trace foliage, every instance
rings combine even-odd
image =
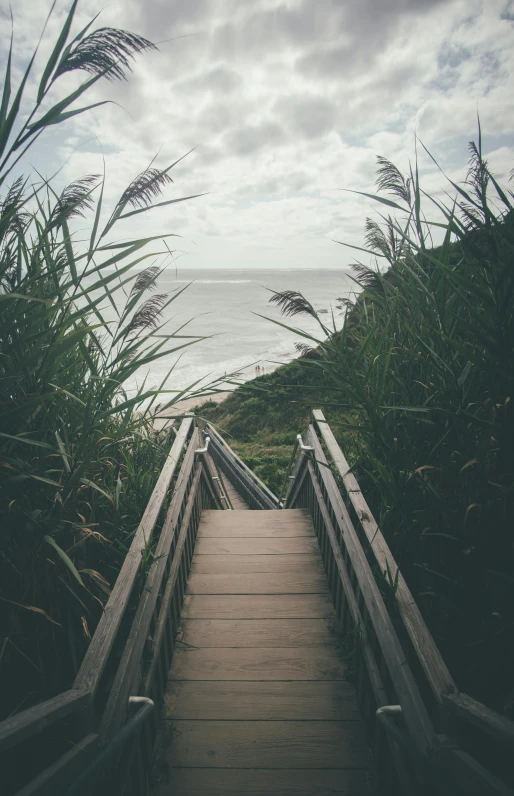
[[[514,617],[513,538],[514,490],[514,219],[512,191],[499,185],[483,159],[480,142],[470,144],[469,170],[464,186],[449,181],[456,198],[448,204],[422,192],[416,167],[406,178],[386,159],[379,159],[378,188],[392,193],[394,199],[369,195],[396,212],[398,217],[382,216],[381,222],[366,220],[367,250],[388,265],[388,270],[356,265],[356,278],[362,290],[354,306],[349,309],[343,329],[336,334],[319,320],[318,359],[300,360],[337,394],[341,409],[345,406],[352,412],[338,434],[380,524],[461,689],[513,716]],[[276,295],[274,299],[290,315],[306,311],[304,297]],[[430,222],[424,214],[422,198],[437,208],[442,221]],[[442,229],[443,244],[434,248],[431,232]]]
[[[133,181],[104,219],[104,183],[95,176],[82,177],[57,195],[48,182],[35,185],[13,171],[28,147],[47,129],[87,110],[76,106],[77,99],[102,77],[124,78],[132,57],[152,44],[127,32],[105,29],[89,32],[92,22],[69,43],[70,31],[76,6],[74,2],[39,82],[37,97],[24,122],[20,119],[22,103],[35,52],[12,100],[10,83],[12,43],[8,58],[0,114],[0,182],[3,192],[0,207],[0,601],[0,671],[2,715],[7,715],[70,685],[164,461],[169,440],[156,438],[149,423],[152,404],[162,392],[141,387],[130,392],[131,380],[137,370],[190,344],[193,340],[165,332],[160,320],[164,308],[181,294],[153,295],[161,269],[144,261],[159,256],[159,248],[147,251],[154,237],[112,242],[109,235],[118,221],[148,211],[170,179],[169,169],[149,168]],[[91,77],[67,97],[51,105],[52,90],[61,75],[74,70],[85,70]],[[91,238],[82,243],[72,232],[74,219],[93,213]],[[166,396],[163,410],[180,397],[180,392]]]
[[[282,488],[296,435],[304,431],[308,424],[310,412],[313,406],[324,406],[332,422],[337,422],[348,415],[338,408],[330,407],[334,400],[330,386],[326,384],[319,371],[301,366],[304,357],[243,385],[220,404],[211,403],[202,405],[195,410],[198,415],[215,424],[228,436],[230,445],[263,482],[279,497]],[[316,352],[309,352],[306,356],[312,358],[316,356]]]

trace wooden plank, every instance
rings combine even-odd
[[[196,555],[239,555],[243,554],[250,555],[300,554],[319,554],[315,537],[297,537],[295,538],[280,538],[276,539],[268,538],[199,538],[195,551]]]
[[[177,637],[179,643],[195,647],[235,647],[239,648],[272,647],[318,646],[339,641],[339,632],[335,619],[317,619],[255,619],[251,620],[183,619]]]
[[[305,522],[312,528],[312,520],[308,509],[298,508],[295,509],[281,510],[277,509],[273,510],[247,510],[244,514],[232,513],[225,518],[225,515],[220,515],[218,510],[212,509],[206,509],[202,516],[202,520],[209,521],[217,521],[236,524],[242,521],[246,523],[255,520],[261,523],[288,522],[292,523],[297,522]]]
[[[309,473],[328,541],[339,580],[344,592],[348,609],[353,621],[353,627],[359,629],[360,641],[360,652],[366,668],[376,707],[389,703],[387,693],[383,685],[382,678],[368,635],[345,561],[320,488],[312,463],[308,462],[307,468]]]
[[[436,699],[440,702],[442,693],[456,692],[457,688],[412,595],[401,572],[398,572],[397,586],[395,592],[395,601],[412,644]],[[321,410],[313,410],[313,416],[329,452],[343,480],[347,493],[372,550],[380,570],[385,573],[388,569],[395,578],[398,566],[361,491],[358,483]]]
[[[208,453],[202,454],[206,478],[210,481],[210,485],[214,493],[215,497],[214,503],[218,506],[218,510],[229,510],[231,506],[225,493],[224,486],[220,478],[214,461]]]
[[[227,538],[283,538],[306,537],[314,537],[313,529],[306,522],[302,525],[296,522],[272,523],[250,523],[242,525],[241,521],[238,525],[217,523],[207,522],[209,523],[203,523],[199,531],[199,539],[216,538],[222,539]],[[237,512],[231,512],[232,515]]]
[[[91,701],[91,694],[73,689],[64,692],[50,699],[29,708],[0,722],[0,751],[3,752],[39,733],[53,724],[72,713],[76,713]]]
[[[360,720],[360,714],[353,686],[344,680],[312,681],[252,682],[194,681],[169,681],[166,691],[164,717],[169,720],[179,719],[230,720],[326,720]]]
[[[221,768],[305,768],[366,768],[371,764],[362,723],[349,721],[331,722],[264,721],[256,722],[234,721],[187,721],[173,719],[174,737],[165,755],[167,763],[171,766]]]
[[[248,796],[370,796],[374,792],[371,773],[365,770],[281,769],[211,769],[174,768],[169,771],[169,778],[153,791],[154,796],[219,796]]]
[[[222,451],[226,455],[236,463],[259,488],[274,505],[278,505],[278,499],[271,491],[237,455],[230,447],[228,444],[212,425],[207,424],[207,428],[212,441],[217,442]]]
[[[514,751],[514,722],[499,714],[466,694],[465,693],[443,695],[443,705],[448,714],[457,718],[463,723],[471,725],[507,748]]]
[[[177,523],[185,497],[191,472],[196,466],[196,471],[190,487],[170,570],[170,577],[180,566],[191,514],[202,474],[202,465],[195,461],[195,448],[199,430],[195,429],[192,436],[190,446],[184,457],[177,485],[156,550],[156,554],[148,575],[130,630],[102,717],[100,734],[102,743],[111,739],[125,721],[128,710],[128,700],[130,695],[139,693],[142,654],[150,631],[150,626],[160,590]]]
[[[74,689],[95,693],[99,683],[127,605],[143,558],[143,553],[149,543],[164,500],[193,423],[193,418],[189,417],[182,421],[172,447],[156,484],[118,576],[73,685]]]
[[[195,555],[190,573],[195,574],[252,573],[307,573],[324,572],[320,555],[310,556],[304,554],[250,555]]]
[[[266,516],[256,517],[249,511],[231,511],[228,520],[224,522],[222,517],[202,516],[199,532],[200,538],[249,537],[257,537],[270,538],[314,536],[314,531],[311,519],[304,516],[297,518],[284,516],[285,512],[280,512],[281,517],[268,519]],[[274,514],[276,512],[255,512],[262,515]]]
[[[233,510],[248,510],[249,507],[237,491],[227,476],[223,473],[221,473],[221,477],[223,480],[224,487],[227,494],[231,503]]]
[[[341,535],[342,542],[345,546],[358,582],[362,596],[388,669],[389,674],[402,709],[408,729],[417,748],[424,753],[431,747],[435,734],[433,726],[393,624],[363,548],[360,542],[314,429],[311,425],[309,431],[309,442],[313,447],[316,466],[333,507]],[[308,465],[312,477],[314,464],[309,460]]]
[[[345,668],[334,647],[328,645],[323,647],[265,648],[206,648],[194,649],[179,647],[175,651],[169,677],[173,680],[267,681],[272,680],[343,680],[345,675]]]
[[[315,571],[306,573],[285,573],[205,574],[194,574],[189,577],[187,593],[192,594],[261,594],[308,593],[323,593],[328,592],[328,586],[325,574]]]
[[[71,749],[24,787],[17,792],[16,796],[53,796],[64,793],[82,771],[93,762],[97,752],[98,742],[98,735],[90,734],[76,743]]]
[[[235,597],[224,595],[189,595],[185,597],[182,618],[223,619],[262,619],[285,618],[331,618],[335,615],[329,595],[252,595]]]

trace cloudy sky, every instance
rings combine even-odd
[[[404,170],[413,156],[415,132],[453,178],[465,176],[468,140],[476,138],[478,110],[490,165],[503,182],[514,165],[514,0],[124,0],[104,8],[100,0],[82,0],[74,30],[78,31],[92,15],[102,11],[97,25],[122,27],[159,43],[159,51],[139,56],[129,82],[99,85],[90,101],[110,98],[116,101],[50,133],[31,155],[31,163],[48,176],[64,164],[56,184],[103,170],[101,151],[105,156],[108,198],[112,201],[158,152],[157,165],[164,166],[196,147],[173,172],[175,182],[165,198],[207,192],[208,196],[163,210],[141,222],[140,233],[175,232],[184,237],[177,246],[188,253],[181,261],[183,268],[216,267],[316,268],[339,267],[355,260],[350,251],[332,242],[332,238],[362,245],[364,218],[374,212],[368,202],[340,189],[372,190],[376,155],[386,156]],[[16,66],[22,66],[39,34],[51,0],[15,0],[14,6]],[[58,31],[70,2],[58,1],[41,52],[41,64]],[[440,191],[445,183],[425,156],[421,158],[424,184],[429,191]],[[9,33],[8,4],[1,0],[3,33]],[[74,85],[77,74],[63,79],[62,90]]]

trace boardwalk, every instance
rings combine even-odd
[[[168,730],[162,735],[161,770],[167,770],[166,779],[154,790],[155,796],[317,796],[336,794],[363,796],[370,793],[370,757],[353,689],[345,679],[345,666],[338,649],[333,609],[310,517],[304,510],[203,512],[182,617],[181,629],[166,692],[165,721]]]

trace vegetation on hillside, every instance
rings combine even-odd
[[[70,686],[165,458],[169,443],[167,437],[156,439],[149,422],[151,407],[159,392],[144,387],[129,392],[135,370],[190,344],[192,340],[176,339],[160,327],[160,317],[168,302],[178,297],[179,291],[168,297],[154,292],[160,271],[154,263],[164,246],[150,238],[112,241],[117,222],[147,212],[170,180],[169,169],[149,168],[135,178],[109,212],[105,214],[104,181],[93,175],[80,179],[57,194],[46,180],[19,174],[28,148],[51,125],[61,124],[89,108],[76,106],[80,97],[101,78],[119,79],[127,73],[132,57],[154,45],[122,30],[86,28],[70,41],[70,31],[78,2],[74,2],[46,66],[41,70],[33,106],[26,111],[36,52],[32,57],[15,94],[11,94],[12,42],[7,64],[0,111],[0,701],[0,719]],[[69,96],[51,102],[61,75],[79,70],[88,73],[85,82]],[[72,232],[77,220],[91,218],[91,235],[85,240]],[[163,409],[181,395],[165,395]]]
[[[276,438],[282,447],[281,423],[296,433],[307,418],[307,407],[327,403],[326,414],[352,464],[360,484],[460,688],[510,716],[514,716],[514,434],[514,194],[508,187],[502,188],[491,173],[482,155],[480,142],[470,145],[470,162],[466,183],[449,185],[456,198],[447,203],[423,194],[416,170],[404,177],[388,160],[378,158],[378,189],[395,197],[370,196],[398,215],[366,220],[366,251],[388,268],[357,265],[355,271],[361,292],[355,304],[349,304],[345,324],[337,334],[325,326],[305,297],[291,291],[273,296],[287,316],[313,315],[320,324],[319,340],[304,335],[317,352],[257,382],[270,390],[260,394],[246,387],[208,415],[236,437],[242,450],[252,434],[271,448]],[[281,479],[267,459],[260,464],[262,476],[276,490]],[[422,207],[427,200],[440,216],[430,223]],[[433,247],[432,230],[443,233],[443,244]],[[275,395],[284,396],[277,420],[274,415]],[[317,390],[296,385],[317,383]],[[289,461],[285,449],[279,463]]]

